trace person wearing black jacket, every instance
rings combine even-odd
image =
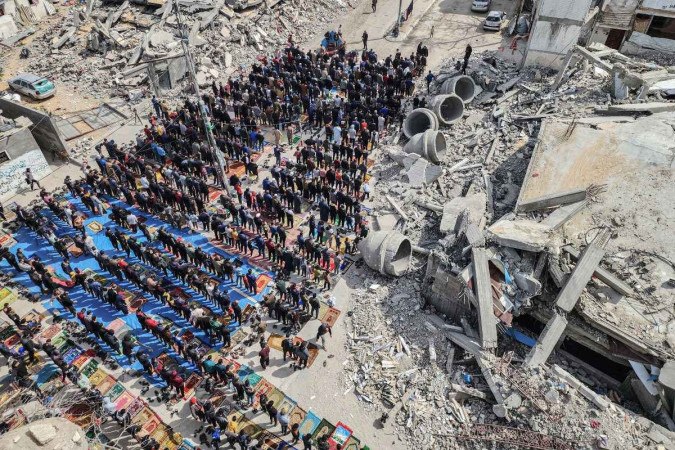
[[[36,348],[34,343],[30,337],[30,334],[26,333],[21,336],[20,340],[24,350],[25,350],[29,357],[29,361],[31,364],[37,362],[36,353]]]

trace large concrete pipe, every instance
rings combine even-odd
[[[418,108],[411,111],[407,116],[403,124],[403,130],[406,137],[410,138],[416,134],[421,133],[429,129],[434,130],[438,130],[439,124],[437,117],[431,110],[424,108]]]
[[[448,94],[446,95],[439,95],[432,98],[430,102],[430,107],[436,115],[440,123],[447,125],[450,125],[463,117],[464,109],[464,102],[461,97],[454,94]]]
[[[415,134],[404,147],[403,152],[419,154],[424,158],[436,164],[439,164],[446,151],[446,141],[444,135],[438,131],[430,130],[424,131],[426,132]]]
[[[366,264],[372,269],[386,275],[399,276],[403,275],[408,269],[412,255],[412,244],[404,235],[395,230],[389,230],[385,231],[370,231],[365,239],[357,245]]]
[[[462,75],[448,79],[441,85],[441,94],[454,94],[458,96],[466,103],[471,102],[475,96],[476,88],[474,81],[471,77],[465,75]]]

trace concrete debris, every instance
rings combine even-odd
[[[517,209],[520,212],[529,212],[536,211],[548,208],[560,206],[584,201],[586,198],[586,189],[581,190],[576,190],[530,200],[518,204]]]
[[[541,292],[542,286],[541,282],[538,279],[531,275],[520,273],[515,273],[514,280],[519,289],[520,289],[530,296],[534,296],[539,294]]]
[[[426,82],[418,81],[416,102],[406,100],[406,117],[400,129],[393,123],[373,158],[376,183],[369,214],[376,227],[362,243],[374,238],[373,250],[362,250],[364,262],[378,273],[354,276],[357,286],[382,285],[374,292],[359,288],[359,306],[352,317],[354,337],[369,330],[369,339],[385,336],[373,342],[352,338],[349,343],[353,357],[347,366],[348,382],[367,408],[398,406],[404,393],[415,392],[395,418],[398,436],[405,436],[412,447],[425,440],[425,430],[447,430],[452,436],[471,423],[471,428],[508,421],[510,427],[565,439],[569,448],[585,448],[599,441],[610,448],[649,448],[655,444],[667,447],[675,397],[668,361],[675,361],[675,324],[671,280],[675,279],[675,256],[660,236],[672,234],[663,211],[671,205],[672,180],[663,176],[671,169],[663,156],[672,153],[672,104],[659,97],[665,91],[648,87],[666,79],[671,59],[658,66],[611,50],[580,49],[559,76],[547,68],[524,68],[486,52],[470,64],[464,77],[449,61],[426,94]],[[379,243],[400,228],[405,221],[405,238],[429,255],[410,252],[403,275],[385,281]],[[641,383],[630,360],[654,370],[648,375],[660,391],[654,416],[644,417],[646,402],[638,400]],[[448,125],[440,118],[441,96],[452,94],[466,100],[462,117]],[[640,213],[624,207],[644,202],[652,226],[648,231],[634,232]],[[636,195],[626,195],[623,186],[605,185],[607,174],[635,186]],[[599,150],[597,161],[587,148],[574,160],[568,148],[588,143]],[[612,98],[619,63],[628,69],[620,74],[624,99]],[[604,133],[608,139],[595,141],[594,136]],[[556,170],[568,170],[568,176],[557,176]],[[550,158],[546,152],[564,148]],[[443,448],[463,448],[452,442]],[[656,429],[652,419],[665,427]]]
[[[359,250],[364,260],[369,267],[383,274],[395,276],[400,276],[408,270],[412,253],[412,246],[409,240],[405,236],[398,232],[392,230],[390,231],[384,231],[370,232],[366,238],[358,243]]]
[[[606,110],[609,114],[616,114],[620,113],[629,114],[644,113],[649,114],[653,114],[661,112],[670,112],[675,111],[675,103],[655,102],[651,102],[649,103],[629,104],[613,105],[609,105]]]
[[[476,292],[476,297],[478,301],[478,316],[480,329],[481,345],[483,349],[495,348],[497,345],[497,339],[496,320],[493,313],[492,288],[489,270],[487,253],[485,249],[473,247],[472,254]]]
[[[420,157],[418,157],[407,170],[405,174],[405,177],[408,183],[413,187],[421,187],[430,185],[442,175],[443,167],[432,164]]]
[[[515,220],[500,220],[488,228],[488,233],[491,239],[500,245],[526,251],[535,252],[543,251],[551,242],[551,238],[550,229],[546,226],[533,221],[521,219]]]
[[[574,270],[566,282],[564,287],[560,292],[555,303],[557,307],[566,312],[570,312],[578,300],[586,285],[595,271],[596,268],[604,256],[606,251],[604,247],[609,239],[609,232],[603,229],[596,237],[592,243],[588,245],[580,257]]]
[[[482,192],[473,194],[462,197],[456,197],[443,205],[442,216],[439,228],[440,232],[446,234],[450,232],[457,232],[458,222],[463,211],[468,211],[468,219],[471,223],[478,224],[486,213],[486,195]]]
[[[583,201],[573,203],[557,208],[545,219],[540,223],[549,227],[553,232],[562,226],[568,221],[572,219],[575,215],[581,212],[586,207],[587,203],[584,199]]]
[[[27,72],[48,74],[56,84],[67,82],[76,83],[78,88],[97,98],[128,98],[130,92],[144,85],[156,90],[151,84],[153,77],[147,77],[147,69],[122,77],[116,67],[108,65],[109,61],[124,61],[131,67],[136,64],[163,58],[181,49],[174,5],[175,0],[145,2],[103,3],[87,2],[87,9],[74,8],[50,22],[49,29],[43,36],[33,40],[25,46],[29,52]],[[191,45],[200,49],[199,54],[212,62],[208,66],[198,59],[195,63],[200,83],[205,86],[213,81],[223,81],[239,67],[246,67],[266,48],[279,48],[286,43],[289,33],[293,33],[294,39],[304,41],[316,32],[316,23],[325,23],[332,16],[338,16],[349,6],[339,2],[327,7],[323,0],[285,3],[283,8],[268,6],[275,2],[240,2],[232,8],[222,0],[206,0],[199,2],[180,2]],[[169,62],[153,67],[159,80],[162,95],[171,98],[179,98],[184,92],[186,80],[180,82],[173,77],[170,83],[164,73],[174,70]],[[26,27],[7,37],[1,36],[3,44],[11,46],[33,32],[34,28]],[[77,33],[78,29],[91,29],[91,33]],[[238,12],[243,4],[246,11]]]

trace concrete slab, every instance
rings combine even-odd
[[[548,358],[563,335],[568,322],[567,318],[561,314],[555,313],[546,325],[535,345],[531,350],[526,358],[525,364],[530,367],[536,367],[544,363]]]
[[[456,232],[457,221],[464,210],[467,210],[469,214],[469,221],[475,224],[479,223],[486,211],[486,202],[487,198],[485,192],[469,195],[465,197],[458,197],[454,198],[449,202],[443,205],[443,215],[438,229],[443,233]]]
[[[565,284],[564,288],[560,291],[556,300],[556,306],[564,311],[569,312],[573,309],[591,277],[606,252],[604,248],[609,235],[605,232],[598,235],[594,240],[584,251],[571,275]]]
[[[476,294],[478,301],[478,311],[481,341],[481,345],[483,349],[495,348],[497,345],[497,336],[496,321],[493,310],[492,291],[492,286],[490,277],[487,250],[475,247],[472,250],[472,254],[474,269],[474,278],[476,282]]]
[[[648,113],[652,114],[662,112],[675,111],[675,103],[659,102],[650,102],[648,103],[622,104],[608,106],[607,111],[614,113]]]
[[[0,39],[5,39],[10,37],[18,33],[18,29],[12,17],[8,15],[0,16]]]
[[[544,250],[551,240],[550,231],[549,227],[530,220],[520,219],[514,220],[500,220],[488,228],[489,237],[494,241],[501,245],[527,251],[536,252]]]

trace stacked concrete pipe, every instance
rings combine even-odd
[[[444,82],[441,87],[441,94],[454,94],[458,96],[466,103],[471,102],[476,94],[476,85],[471,77],[464,75],[460,75],[449,79]]]
[[[406,137],[410,138],[418,133],[422,133],[429,129],[434,130],[438,130],[439,126],[439,122],[433,111],[425,108],[417,108],[408,113],[403,124],[403,131]]]
[[[367,237],[358,244],[359,250],[366,264],[372,269],[386,275],[401,276],[408,270],[412,255],[412,244],[404,235],[395,230],[384,230],[382,231],[372,231],[368,233]]]
[[[403,152],[419,154],[424,158],[438,165],[446,151],[446,141],[443,134],[434,130],[428,130],[422,133],[419,133],[413,136],[404,147]]]
[[[447,94],[445,95],[438,95],[432,98],[430,102],[430,106],[432,110],[436,115],[440,123],[446,125],[450,125],[462,118],[464,111],[464,102],[462,98],[454,94]]]

